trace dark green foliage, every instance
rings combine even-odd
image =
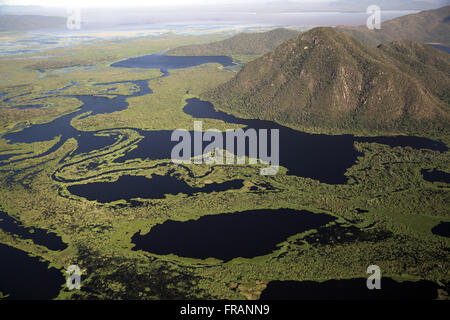
[[[351,225],[347,226],[340,224],[331,224],[333,225],[319,228],[317,233],[312,233],[297,241],[298,245],[304,243],[326,245],[340,245],[355,242],[376,242],[388,239],[392,237],[392,232],[384,230],[371,229],[367,230],[361,229]]]
[[[76,293],[72,298],[77,299],[125,299],[129,300],[146,299],[195,299],[200,297],[205,298],[202,294],[200,290],[195,288],[197,280],[189,271],[171,266],[167,263],[149,258],[133,259],[129,259],[118,256],[105,256],[97,251],[93,251],[82,245],[78,246],[78,262],[80,267],[84,269],[86,275],[82,277],[82,289],[80,293]]]

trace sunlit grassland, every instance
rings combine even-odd
[[[71,125],[80,130],[91,131],[95,130],[122,127],[131,127],[149,130],[172,130],[180,128],[193,129],[193,118],[182,111],[186,99],[197,96],[203,91],[229,79],[233,76],[232,72],[220,69],[217,64],[208,64],[188,69],[170,70],[170,77],[155,78],[149,81],[149,86],[154,93],[138,97],[133,97],[126,99],[130,106],[125,110],[108,114],[100,114],[80,120],[73,120]],[[203,124],[205,129],[212,128],[223,129],[235,127],[218,120],[204,119]]]
[[[11,96],[31,91],[60,88],[68,84],[72,81],[81,81],[108,82],[130,80],[139,80],[152,78],[158,73],[154,70],[141,70],[137,72],[123,68],[109,68],[110,64],[119,60],[144,55],[157,53],[169,48],[181,45],[214,41],[223,37],[219,35],[197,36],[182,36],[168,33],[167,38],[141,38],[121,43],[115,43],[108,41],[100,41],[82,44],[68,48],[61,48],[48,50],[41,54],[49,55],[48,59],[34,58],[32,54],[15,56],[11,59],[4,58],[0,59],[1,79],[0,92],[7,91]],[[63,70],[74,66],[70,73],[60,73],[52,74],[43,81],[39,78],[40,70],[46,71]],[[94,66],[96,72],[87,72],[81,68],[75,67]]]
[[[70,68],[70,71],[57,73],[43,77],[39,77],[40,71],[25,69],[30,62],[28,58],[27,60],[14,60],[14,63],[4,60],[0,60],[0,66],[4,80],[0,83],[0,92],[6,92],[9,94],[3,98],[12,97],[26,93],[32,92],[34,95],[45,91],[61,89],[74,82],[86,85],[90,85],[96,83],[100,83],[121,81],[134,80],[142,80],[152,78],[159,75],[159,70],[143,69],[138,72],[125,68],[112,68],[108,65],[114,61],[95,64],[94,68],[89,72],[80,67]],[[65,70],[63,68],[57,70]],[[75,94],[78,92],[71,92]]]

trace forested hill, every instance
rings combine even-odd
[[[450,45],[450,6],[446,6],[438,9],[420,12],[420,13],[408,15],[393,19],[382,23],[380,30],[369,30],[366,25],[357,27],[341,26],[337,27],[338,30],[353,36],[366,43],[373,45],[377,45],[381,43],[386,43],[403,40],[408,40],[426,43],[440,43]]]
[[[308,128],[315,130],[332,131],[339,129],[351,132],[357,132],[361,130],[381,132],[419,132],[449,128],[450,62],[448,54],[423,44],[412,42],[399,42],[373,47],[332,28],[315,28],[283,44],[273,51],[249,63],[231,80],[204,94],[203,98],[210,100],[219,109],[249,117],[272,120],[295,127]]]
[[[178,47],[168,51],[165,55],[186,55],[190,56],[201,55],[213,56],[220,55],[260,55],[272,51],[282,43],[299,35],[298,31],[283,28],[279,28],[267,32],[253,33],[240,33],[228,39],[212,43],[197,45],[191,45]]]

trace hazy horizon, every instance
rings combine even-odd
[[[448,5],[448,1],[442,0],[421,0],[417,1],[397,0],[324,0],[218,0],[192,0],[188,1],[178,0],[167,0],[163,2],[151,0],[130,0],[125,2],[118,0],[37,0],[33,1],[27,0],[0,0],[0,5],[17,6],[50,7],[60,7],[75,6],[83,8],[115,7],[126,8],[138,7],[155,8],[178,8],[195,7],[224,9],[235,10],[247,10],[258,11],[266,9],[274,9],[283,10],[287,9],[314,10],[354,10],[359,11],[370,5],[377,5],[386,10],[407,10],[430,9]]]
[[[23,0],[0,0],[0,13],[5,12],[46,12],[61,13],[61,10],[70,7],[76,7],[84,9],[96,9],[119,10],[125,13],[143,9],[144,10],[169,10],[173,11],[196,10],[227,12],[264,12],[268,13],[308,11],[345,11],[355,12],[365,11],[368,6],[373,5],[377,5],[383,10],[426,10],[438,8],[450,4],[446,0],[427,0],[417,1],[395,0],[318,0],[264,0],[260,1],[256,0],[220,0],[216,1],[208,0],[192,0],[188,1],[176,0],[167,0],[162,3],[158,1],[130,0],[125,3],[118,0],[95,0],[97,1],[81,0],[76,1],[70,0],[39,0],[35,1]]]
[[[404,15],[444,6],[448,2],[439,0],[415,1],[393,0],[382,0],[378,1],[368,0],[357,1],[349,0],[265,0],[261,1],[251,0],[243,1],[231,0],[227,1],[195,0],[191,1],[169,0],[163,2],[134,0],[127,1],[125,8],[122,1],[113,0],[81,1],[70,1],[40,0],[36,1],[22,0],[0,0],[0,14],[59,16],[67,17],[67,8],[74,4],[81,9],[81,18],[85,29],[137,25],[252,25],[273,26],[314,26],[359,25],[364,24],[367,18],[366,9],[369,5],[376,4],[382,9],[381,20],[386,21]]]

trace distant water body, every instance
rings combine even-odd
[[[129,59],[111,64],[112,67],[129,68],[136,68],[159,69],[163,74],[168,75],[168,69],[182,69],[196,66],[207,63],[220,63],[223,67],[227,67],[233,65],[233,62],[231,58],[227,56],[166,56],[161,53],[159,54],[148,55]]]
[[[343,10],[331,7],[326,10],[317,11],[305,10],[299,6],[278,4],[266,5],[262,4],[254,9],[248,7],[235,10],[199,10],[194,14],[190,11],[183,12],[179,10],[175,12],[171,10],[166,12],[147,10],[140,18],[123,10],[109,12],[104,18],[99,16],[97,11],[83,10],[83,16],[90,22],[82,27],[84,32],[107,31],[153,31],[155,36],[170,32],[177,34],[204,34],[216,31],[243,30],[250,30],[257,27],[294,26],[325,26],[348,25],[365,25],[368,16],[365,5],[352,5],[351,10]],[[381,16],[382,22],[402,16],[420,12],[416,10],[385,10],[381,7],[382,11]],[[53,30],[61,34],[73,34],[72,30],[63,29]],[[148,21],[156,21],[149,25]]]
[[[437,49],[450,54],[450,47],[442,45],[432,44],[429,45]]]

